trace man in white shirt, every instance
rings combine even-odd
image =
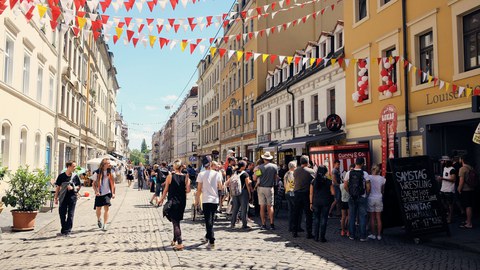
[[[204,216],[206,228],[206,234],[205,238],[209,243],[207,248],[214,249],[215,241],[213,229],[214,219],[215,213],[218,207],[219,201],[219,193],[218,191],[223,189],[222,184],[222,173],[215,171],[215,167],[219,165],[212,160],[210,156],[205,156],[202,161],[205,171],[200,172],[197,177],[197,190],[196,194],[195,203],[197,207],[202,200],[202,205]],[[201,194],[201,200],[199,199]]]

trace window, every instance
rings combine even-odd
[[[10,136],[10,127],[7,123],[3,123],[1,127],[0,148],[0,161],[2,166],[8,166],[9,164],[9,156]]]
[[[319,112],[318,101],[318,95],[314,95],[313,97],[312,95],[312,107],[313,105],[312,112],[312,120],[314,121],[318,121],[319,118],[318,117]]]
[[[34,166],[35,168],[39,168],[40,164],[40,134],[38,133],[36,133],[35,138],[35,142],[34,149],[35,153],[34,154]]]
[[[65,85],[62,85],[61,98],[61,113],[65,115],[65,109],[66,87]]]
[[[382,6],[392,1],[390,0],[380,0],[380,5]]]
[[[244,123],[247,123],[249,119],[249,106],[248,101],[245,105],[244,121]]]
[[[343,47],[343,31],[341,31],[337,33],[336,36],[337,47],[336,48],[337,50]]]
[[[323,58],[327,56],[327,42],[325,41],[326,42],[322,42],[320,45],[320,57]]]
[[[13,80],[13,66],[14,46],[14,42],[7,35],[5,48],[4,69],[4,82],[9,85],[11,85]]]
[[[27,140],[27,131],[24,127],[21,131],[20,138],[20,149],[19,154],[20,152],[19,159],[19,163],[21,166],[25,166],[26,164],[26,158]]]
[[[286,113],[287,127],[291,127],[292,125],[292,114],[291,105],[287,105],[286,108]]]
[[[356,0],[356,4],[355,2],[356,8],[356,20],[357,22],[362,20],[363,19],[367,17],[367,0]]]
[[[276,109],[276,130],[279,130],[281,128],[280,121],[280,109]]]
[[[250,75],[250,80],[254,79],[254,61],[253,57],[250,61],[250,71],[251,77]],[[253,24],[253,19],[252,22]]]
[[[245,67],[244,70],[244,76],[245,74],[244,79],[244,83],[246,84],[249,80],[248,76],[249,74],[248,69],[249,63],[246,63],[244,67]]]
[[[469,71],[475,69],[480,68],[480,9],[476,11],[463,17],[463,23],[464,61],[464,70]]]
[[[50,76],[49,81],[49,109],[50,107],[53,111],[54,109],[54,77],[52,76]]]
[[[434,59],[433,52],[433,35],[432,31],[429,32],[425,34],[424,34],[419,37],[420,53],[420,69],[428,75],[434,76],[433,75],[433,63]],[[423,84],[428,82],[428,76],[424,78],[424,76],[420,76],[420,83]]]
[[[46,140],[45,157],[45,165],[46,173],[47,175],[51,173],[51,154],[52,142],[52,138],[49,136],[48,135]]]
[[[329,114],[335,114],[336,112],[336,102],[335,89],[331,89],[328,91],[329,99],[329,106],[328,111],[329,109]]]
[[[24,58],[23,69],[23,93],[27,95],[28,94],[30,77],[30,55],[25,52]]]
[[[43,67],[39,66],[38,68],[37,77],[37,101],[41,103],[42,99],[43,92],[42,87],[43,89]]]
[[[254,102],[252,99],[250,102],[250,107],[251,105],[250,109],[252,110],[250,110],[251,114],[250,121],[254,121]]]
[[[283,81],[287,81],[288,77],[288,66],[284,66],[286,67],[283,67],[282,76],[283,74]]]
[[[250,32],[254,32],[254,20],[251,20],[250,23]]]
[[[304,100],[300,100],[299,103],[299,124],[303,124],[305,123],[304,112]]]
[[[260,117],[260,135],[264,135],[264,117],[262,114]]]
[[[397,84],[397,64],[394,59],[395,56],[397,56],[396,48],[395,47],[385,50],[385,54],[384,57],[391,58],[389,57],[393,57],[393,60],[389,62],[393,65],[393,68],[391,74],[391,79],[393,83],[393,84]]]
[[[272,116],[271,112],[268,112],[267,115],[267,132],[271,132],[272,130]]]

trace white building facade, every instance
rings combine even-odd
[[[196,164],[197,160],[197,152],[198,138],[197,134],[198,118],[198,88],[193,86],[174,115],[173,119],[174,127],[174,159],[180,159],[185,164]]]

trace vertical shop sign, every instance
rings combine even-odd
[[[395,135],[397,128],[397,108],[393,105],[389,104],[384,107],[381,112],[379,120],[378,127],[381,136],[382,144],[382,175],[384,176],[386,175],[387,159],[395,158],[394,154],[395,142]]]

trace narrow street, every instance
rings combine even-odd
[[[22,233],[3,232],[2,242],[7,244],[7,249],[0,257],[1,269],[96,269],[110,267],[118,269],[364,269],[480,269],[480,260],[478,251],[467,251],[448,246],[416,245],[401,231],[386,231],[383,241],[372,240],[366,243],[341,238],[338,232],[338,219],[331,219],[329,223],[328,243],[319,243],[305,239],[302,233],[299,238],[293,239],[286,229],[285,208],[281,210],[277,223],[277,231],[260,231],[258,224],[249,224],[254,228],[250,231],[229,228],[229,223],[224,216],[219,217],[215,227],[217,241],[215,250],[208,250],[202,242],[204,228],[202,220],[191,221],[189,207],[181,224],[186,251],[176,252],[169,246],[172,235],[172,225],[161,216],[161,209],[147,205],[151,193],[130,188],[120,184],[111,209],[111,225],[106,233],[97,228],[92,199],[82,198],[77,206],[73,238],[56,237],[60,227],[55,207],[53,214],[40,213],[37,219],[51,217],[43,228],[37,227],[35,233],[27,239],[22,239]]]

